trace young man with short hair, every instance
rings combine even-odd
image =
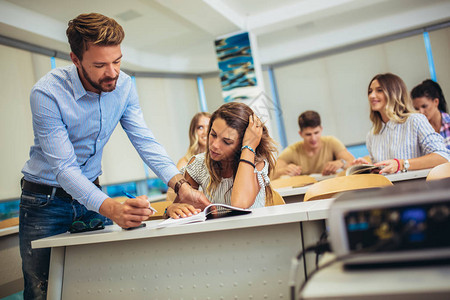
[[[322,137],[322,129],[320,115],[314,111],[306,111],[299,116],[298,121],[300,129],[299,134],[304,140],[293,144],[282,151],[278,158],[274,174],[272,180],[284,175],[292,176],[301,175],[307,175],[315,173],[320,173],[324,175],[334,174],[340,169],[346,168],[355,158],[345,147],[339,140],[331,136],[326,136]]]

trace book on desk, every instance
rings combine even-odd
[[[158,224],[156,228],[162,228],[197,222],[202,222],[208,219],[226,217],[247,214],[251,213],[251,209],[245,209],[225,204],[218,203],[214,203],[209,205],[201,212],[197,214],[183,218],[175,219],[169,218]]]

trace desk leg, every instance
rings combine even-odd
[[[317,220],[315,221],[310,221],[302,222],[302,228],[301,226],[302,231],[303,241],[303,249],[316,245],[326,228],[324,220]],[[309,252],[304,255],[305,263],[306,275],[308,275],[316,268],[315,264],[316,254],[313,252]]]
[[[51,253],[48,284],[47,293],[47,300],[54,300],[61,299],[62,297],[63,276],[64,272],[65,247],[56,247],[51,249]]]

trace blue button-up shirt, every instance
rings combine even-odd
[[[34,143],[30,150],[30,158],[26,163],[22,171],[25,179],[32,182],[61,187],[73,197],[89,209],[97,212],[103,202],[108,196],[95,186],[92,181],[102,174],[101,163],[103,149],[119,121],[133,145],[147,165],[166,183],[179,172],[173,162],[168,156],[165,150],[155,139],[145,122],[138,101],[138,96],[130,77],[126,73],[120,72],[115,91],[98,94],[85,90],[79,78],[76,66],[72,65],[66,67],[54,69],[37,82],[31,91],[30,100],[33,119]]]

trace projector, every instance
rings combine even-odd
[[[433,181],[411,181],[388,187],[353,191],[340,194],[330,206],[328,221],[330,239],[333,252],[338,256],[343,257],[345,266],[364,264],[391,263],[398,263],[415,261],[444,260],[450,259],[450,178]]]

